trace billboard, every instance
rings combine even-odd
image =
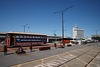
[[[44,42],[48,40],[46,39],[22,39],[16,38],[16,42]]]
[[[29,44],[36,45],[42,45],[47,42],[47,39],[30,39],[28,38],[24,39],[16,38],[16,45],[27,46],[31,45]]]

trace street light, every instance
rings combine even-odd
[[[24,33],[25,31],[25,27],[29,24],[25,24],[27,25],[24,25]]]
[[[64,27],[63,16],[64,12],[68,10],[68,9],[73,7],[75,5],[71,5],[73,6],[70,6],[67,8],[61,11],[54,12],[54,14],[58,13],[62,14],[62,40],[63,46],[65,46],[64,41]]]

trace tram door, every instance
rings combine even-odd
[[[10,46],[14,46],[14,39],[15,35],[13,34],[11,34],[10,39]]]
[[[10,46],[10,38],[6,38],[5,40],[5,44],[8,46]]]

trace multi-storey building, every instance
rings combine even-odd
[[[78,29],[78,27],[76,25],[73,29],[73,38],[78,38],[76,39],[84,38],[84,29]]]

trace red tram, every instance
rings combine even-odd
[[[31,44],[37,46],[38,45],[42,45],[47,43],[47,35],[41,34],[30,33],[16,32],[8,32],[7,34],[7,38],[5,40],[5,45],[6,43],[7,47],[14,46],[29,46]]]

